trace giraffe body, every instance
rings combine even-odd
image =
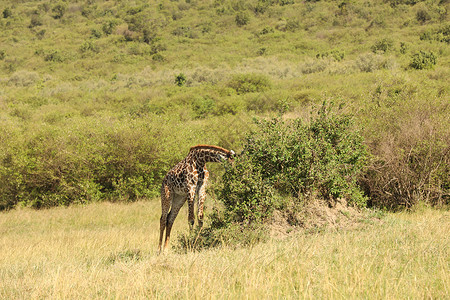
[[[188,220],[191,230],[194,224],[194,200],[196,195],[198,195],[198,211],[197,215],[199,227],[203,226],[203,207],[206,196],[206,185],[210,174],[206,168],[206,162],[218,162],[234,158],[234,152],[220,147],[208,145],[198,145],[191,148],[189,154],[166,174],[163,180],[161,188],[161,202],[162,212],[160,220],[160,230],[159,251],[161,253],[164,230],[166,234],[164,245],[165,250],[168,245],[171,231],[174,221],[183,205],[187,200],[189,209]]]

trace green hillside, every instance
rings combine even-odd
[[[343,106],[342,112],[353,117],[371,156],[365,172],[357,181],[371,204],[383,207],[410,206],[421,200],[434,204],[448,203],[450,186],[449,154],[450,140],[450,40],[449,1],[445,0],[349,0],[327,1],[273,0],[236,1],[189,0],[133,1],[124,0],[9,1],[1,0],[0,9],[0,210],[9,209],[17,204],[38,207],[103,200],[127,201],[158,196],[161,179],[167,170],[187,153],[189,147],[201,143],[214,144],[241,151],[246,134],[255,126],[251,119],[282,115],[285,120],[298,118],[308,122],[310,116],[325,100]]]

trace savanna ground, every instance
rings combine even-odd
[[[247,298],[260,299],[291,298],[414,299],[423,298],[444,299],[449,297],[450,247],[450,215],[448,211],[420,207],[414,212],[377,214],[360,220],[359,226],[344,230],[326,229],[319,231],[298,231],[280,240],[274,239],[248,247],[226,247],[181,254],[172,249],[166,254],[157,256],[157,248],[160,207],[157,201],[128,204],[101,203],[37,211],[29,209],[16,210],[2,214],[0,221],[0,298],[40,299],[46,298],[99,299],[181,298],[185,299],[204,298]],[[187,230],[187,210],[182,210],[175,224],[173,237]]]

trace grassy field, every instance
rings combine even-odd
[[[449,297],[450,249],[450,215],[448,211],[423,208],[411,213],[387,213],[378,221],[365,223],[353,230],[326,230],[320,233],[298,232],[282,240],[272,240],[247,248],[219,248],[195,253],[179,254],[172,250],[160,257],[156,254],[160,204],[155,200],[130,204],[102,203],[38,211],[26,209],[2,213],[0,220],[0,299],[40,299],[44,298],[97,299],[181,298],[185,299],[208,298],[234,299],[239,298],[263,299],[286,298],[416,299],[423,298],[443,299]],[[177,235],[187,230],[187,211],[182,211],[175,224],[174,241]]]

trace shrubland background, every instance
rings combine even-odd
[[[0,298],[65,298],[88,299],[123,298],[267,298],[449,298],[449,190],[450,96],[449,0],[304,1],[296,0],[212,1],[204,0],[154,1],[49,1],[0,1],[0,211],[0,250]],[[178,218],[171,243],[177,249],[156,257],[160,211],[158,196],[162,176],[197,143],[216,144],[240,153],[233,165],[211,164],[212,186],[209,191],[207,225],[187,236],[186,205]],[[413,211],[389,212],[351,208],[345,204],[393,209],[408,207]],[[273,232],[282,234],[284,239],[267,239]],[[442,209],[429,209],[428,204],[446,207]],[[36,208],[58,207],[39,211],[22,206]],[[68,206],[104,200],[108,202]],[[304,230],[293,230],[299,224]],[[272,223],[264,223],[270,215]]]
[[[0,1],[0,210],[9,209],[19,204],[38,208],[103,200],[127,201],[158,196],[161,177],[197,143],[208,143],[242,151],[246,134],[256,127],[251,119],[283,115],[283,119],[309,120],[310,113],[325,100],[341,104],[343,113],[353,116],[354,126],[363,138],[371,159],[357,181],[371,205],[392,208],[415,205],[420,200],[434,204],[448,204],[449,194],[450,89],[449,0],[322,1],[275,0],[235,1],[182,0],[178,1],[81,1]]]

